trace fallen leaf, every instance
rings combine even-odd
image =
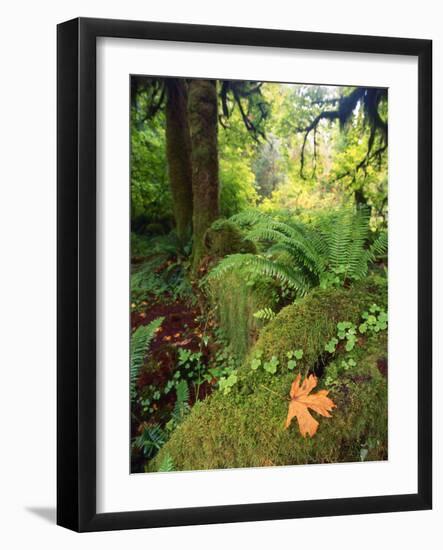
[[[193,340],[190,338],[188,338],[180,341],[176,341],[175,344],[176,346],[180,346],[182,347],[187,345]]]
[[[290,394],[291,400],[289,405],[288,414],[285,427],[288,428],[293,418],[297,417],[300,432],[304,438],[307,434],[312,438],[318,429],[319,422],[313,418],[308,409],[310,409],[325,417],[330,417],[329,412],[337,405],[327,396],[328,390],[321,390],[314,394],[309,394],[317,385],[317,378],[313,375],[309,375],[300,385],[301,377],[299,373],[291,386]]]

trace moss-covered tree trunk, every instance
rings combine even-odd
[[[202,258],[204,249],[203,238],[206,231],[213,221],[219,217],[219,185],[218,162],[217,123],[217,98],[216,81],[192,79],[189,85],[188,107],[192,149],[193,218],[193,270],[197,268]]]
[[[166,79],[167,92],[166,113],[166,144],[169,176],[177,234],[180,240],[184,243],[188,241],[192,232],[192,176],[191,153],[191,142],[187,109],[187,89],[185,79]]]

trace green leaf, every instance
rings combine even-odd
[[[345,346],[346,351],[348,351],[348,352],[353,350],[355,346],[355,341],[350,340],[350,341],[347,342]]]
[[[256,370],[260,367],[261,363],[261,360],[257,358],[255,359],[253,359],[251,363],[251,368],[252,370]]]

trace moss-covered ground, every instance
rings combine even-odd
[[[222,391],[217,391],[204,401],[197,402],[188,416],[178,427],[153,461],[146,468],[155,472],[166,456],[170,456],[176,470],[211,469],[357,461],[363,458],[367,460],[379,460],[387,458],[387,379],[380,363],[387,364],[387,340],[385,331],[370,336],[360,336],[354,349],[348,353],[339,345],[335,357],[328,357],[324,350],[325,343],[336,334],[338,321],[359,322],[362,312],[373,303],[386,307],[386,280],[372,276],[350,288],[315,290],[306,297],[281,310],[274,320],[261,330],[258,340],[238,371],[238,382],[226,396]],[[290,387],[297,371],[289,371],[286,366],[286,351],[303,348],[304,355],[297,367],[302,373],[313,372],[319,376],[318,389],[324,388],[329,361],[337,358],[354,359],[356,366],[342,374],[335,384],[327,388],[336,405],[331,418],[321,418],[318,431],[313,438],[302,438],[295,419],[287,430],[284,426],[288,408]],[[251,360],[258,350],[262,350],[263,360],[278,357],[279,365],[274,375],[261,369],[251,370]]]

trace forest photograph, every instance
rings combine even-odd
[[[132,75],[130,82],[130,203],[131,207],[130,352],[129,376],[130,384],[130,473],[166,472],[378,461],[388,460],[388,89],[337,85],[205,79]]]

